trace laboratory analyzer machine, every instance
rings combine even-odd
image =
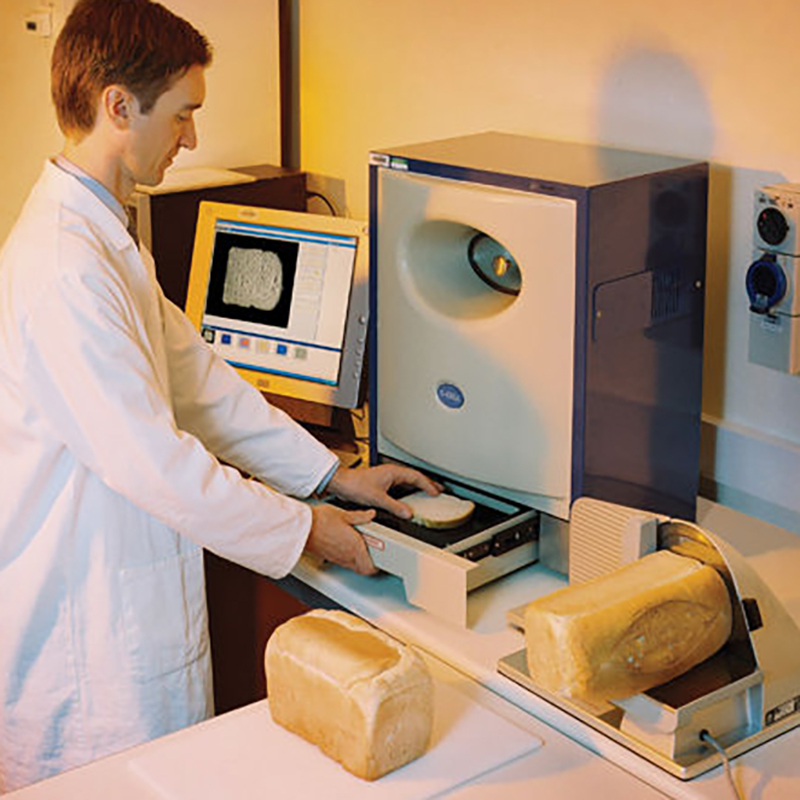
[[[443,552],[447,575],[458,573],[460,558],[467,590],[545,554],[559,561],[572,501],[584,496],[693,520],[698,482],[708,168],[705,162],[492,132],[372,152],[370,159],[370,438],[372,462],[396,461],[418,467],[444,481],[450,491],[477,500],[479,510],[467,526],[442,536],[385,518],[368,527],[375,539],[372,557],[405,578],[409,600],[431,608],[445,590],[427,591],[430,582],[447,583],[428,563],[436,551]],[[387,554],[397,547],[416,551],[410,567],[408,552],[395,564]]]

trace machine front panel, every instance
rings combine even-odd
[[[379,185],[379,241],[377,246],[378,368],[380,387],[377,412],[380,436],[437,469],[524,495],[545,496],[568,504],[570,495],[572,444],[576,210],[575,200],[382,170]],[[468,255],[477,235],[494,243],[480,269],[498,271],[497,281],[512,291],[498,290],[479,275]]]

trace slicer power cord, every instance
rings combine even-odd
[[[728,756],[725,750],[711,734],[708,730],[704,729],[699,733],[699,738],[705,743],[711,746],[719,754],[722,761],[725,774],[728,783],[736,800],[745,800],[744,796],[740,793],[734,781]]]

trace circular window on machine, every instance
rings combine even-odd
[[[509,295],[515,296],[519,294],[522,282],[520,269],[512,255],[497,241],[484,233],[478,232],[470,240],[468,246],[468,260],[474,272],[483,282],[496,291]]]
[[[449,220],[433,219],[424,221],[410,230],[398,250],[399,262],[410,278],[420,300],[443,315],[457,319],[484,319],[500,314],[516,302],[521,294],[522,270],[516,258],[493,237],[471,226]]]

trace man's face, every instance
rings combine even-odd
[[[155,186],[161,182],[167,169],[181,148],[194,149],[197,143],[193,114],[202,104],[205,94],[204,67],[196,65],[191,68],[165,92],[158,99],[148,114],[142,114],[137,101],[134,97],[130,130],[132,134],[125,158],[126,166],[134,183],[151,186]]]

